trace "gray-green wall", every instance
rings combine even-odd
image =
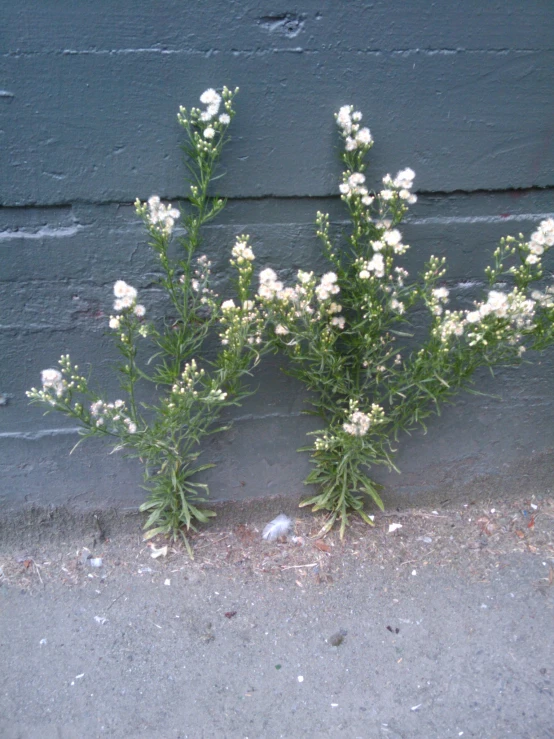
[[[67,352],[83,367],[91,362],[98,385],[116,393],[109,367],[114,355],[105,332],[113,282],[120,277],[138,287],[150,311],[159,303],[154,264],[131,202],[155,193],[172,201],[184,193],[177,109],[192,106],[206,87],[240,86],[235,120],[218,190],[229,198],[228,210],[207,232],[206,246],[222,278],[235,234],[250,233],[260,266],[271,266],[289,277],[299,268],[323,267],[312,230],[316,210],[327,209],[338,226],[345,216],[338,198],[339,166],[333,112],[348,102],[362,110],[375,138],[371,171],[374,185],[382,175],[410,165],[415,171],[419,199],[403,231],[412,247],[406,261],[413,272],[431,252],[449,258],[448,284],[464,306],[470,306],[488,255],[502,234],[530,232],[541,218],[554,214],[554,5],[551,0],[505,0],[494,2],[409,0],[272,2],[99,0],[95,2],[20,0],[0,7],[0,399],[8,398],[0,408],[0,505],[6,510],[32,504],[110,505],[134,506],[143,499],[138,465],[113,454],[100,441],[83,444],[69,457],[77,436],[66,420],[27,405],[24,390],[39,383],[39,372]],[[402,476],[379,471],[388,502],[412,502],[499,490],[547,490],[554,460],[554,408],[552,404],[552,353],[521,369],[500,371],[494,382],[484,374],[476,387],[497,397],[463,396],[429,425],[429,432],[401,440],[399,460]],[[257,375],[261,390],[238,413],[233,430],[207,444],[206,457],[220,465],[209,477],[214,499],[300,493],[309,462],[295,452],[313,421],[302,415],[302,391],[270,362]]]

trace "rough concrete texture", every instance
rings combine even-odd
[[[360,107],[375,137],[369,180],[376,185],[382,175],[408,165],[416,169],[419,198],[403,231],[412,248],[404,264],[414,274],[431,252],[448,258],[447,284],[457,304],[468,308],[480,288],[487,257],[503,234],[530,233],[537,222],[553,212],[552,97],[550,87],[554,15],[544,2],[463,3],[350,2],[347,8],[306,0],[294,10],[255,2],[166,3],[163,10],[121,0],[90,8],[65,1],[47,8],[25,0],[3,8],[1,54],[5,71],[0,96],[5,166],[0,169],[0,492],[3,510],[32,505],[135,506],[142,498],[139,467],[93,443],[68,456],[77,438],[65,420],[28,407],[24,391],[39,382],[39,372],[68,351],[110,398],[118,391],[111,368],[114,357],[106,331],[113,282],[120,277],[137,286],[150,314],[167,311],[156,285],[157,269],[131,203],[154,193],[174,200],[185,193],[179,147],[183,135],[175,119],[178,106],[195,104],[203,88],[224,84],[241,86],[232,141],[225,155],[218,190],[229,197],[228,208],[206,232],[205,251],[212,257],[218,288],[226,289],[229,250],[237,233],[250,233],[260,268],[271,265],[286,280],[299,268],[324,269],[313,227],[316,210],[329,211],[336,235],[346,226],[337,187],[340,172],[333,112],[349,101]],[[501,372],[496,383],[481,377],[476,388],[499,397],[463,397],[439,419],[431,420],[428,436],[402,439],[400,446],[401,477],[379,470],[388,501],[458,496],[464,485],[476,490],[547,489],[554,448],[550,383],[552,354],[522,371]],[[301,492],[309,461],[295,452],[313,425],[302,413],[303,391],[280,374],[277,363],[270,360],[253,381],[261,389],[236,415],[234,430],[206,445],[205,457],[220,464],[208,477],[215,500]]]
[[[170,739],[329,737],[395,739],[469,737],[476,739],[546,739],[554,737],[552,618],[554,603],[554,504],[551,497],[536,497],[378,514],[375,529],[355,522],[341,544],[335,531],[324,539],[313,538],[323,519],[297,518],[288,538],[269,543],[260,539],[265,520],[259,513],[218,522],[193,539],[196,560],[191,561],[182,547],[159,542],[149,549],[142,541],[137,523],[104,519],[79,527],[72,518],[65,529],[21,526],[0,549],[0,733],[3,739],[97,739],[140,739],[155,735]]]

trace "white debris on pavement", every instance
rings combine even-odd
[[[402,524],[398,523],[391,523],[390,525],[389,523],[388,533],[391,533],[401,528],[402,528]]]
[[[262,535],[263,540],[274,541],[280,537],[287,534],[292,524],[292,520],[284,514],[279,515],[265,526]]]

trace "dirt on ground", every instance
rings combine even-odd
[[[194,560],[183,545],[158,538],[144,543],[139,524],[106,532],[98,516],[90,528],[48,539],[29,529],[0,548],[0,637],[3,665],[0,671],[0,737],[97,737],[279,737],[459,737],[541,739],[554,736],[554,703],[552,630],[554,607],[554,498],[534,498],[462,504],[435,509],[399,510],[376,515],[373,528],[354,518],[342,541],[337,530],[318,537],[326,518],[301,511],[287,535],[272,542],[262,540],[263,520],[216,524],[191,536]]]

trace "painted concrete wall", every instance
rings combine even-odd
[[[338,196],[339,165],[333,112],[348,102],[362,110],[375,138],[370,180],[409,165],[415,170],[419,199],[403,231],[412,247],[405,266],[413,271],[431,252],[448,257],[450,287],[463,306],[469,306],[490,252],[502,234],[532,231],[537,221],[554,213],[554,5],[548,0],[453,3],[449,0],[301,1],[294,5],[243,0],[141,2],[126,0],[37,2],[22,0],[0,7],[0,138],[0,396],[8,399],[0,408],[0,504],[5,511],[34,503],[134,506],[143,500],[139,466],[93,440],[68,456],[77,438],[71,424],[28,405],[23,391],[39,382],[39,372],[67,352],[83,367],[92,362],[97,386],[116,392],[109,365],[115,358],[105,331],[113,281],[119,277],[139,287],[149,311],[161,306],[155,266],[131,203],[155,193],[174,201],[184,192],[177,111],[180,104],[192,106],[206,87],[224,85],[241,87],[219,192],[229,198],[228,208],[206,233],[206,247],[223,281],[229,250],[237,233],[250,233],[260,267],[271,266],[289,277],[299,268],[323,267],[312,227],[317,209],[328,210],[337,229],[345,217]],[[462,396],[429,425],[429,434],[403,438],[398,459],[402,476],[379,471],[388,502],[413,502],[500,490],[547,490],[554,461],[554,408],[552,402],[552,352],[530,366],[479,378],[477,388],[496,397]],[[269,361],[254,380],[262,389],[237,412],[233,430],[207,444],[206,457],[220,464],[209,476],[214,499],[300,493],[308,459],[294,453],[313,421],[301,415],[304,393]]]

